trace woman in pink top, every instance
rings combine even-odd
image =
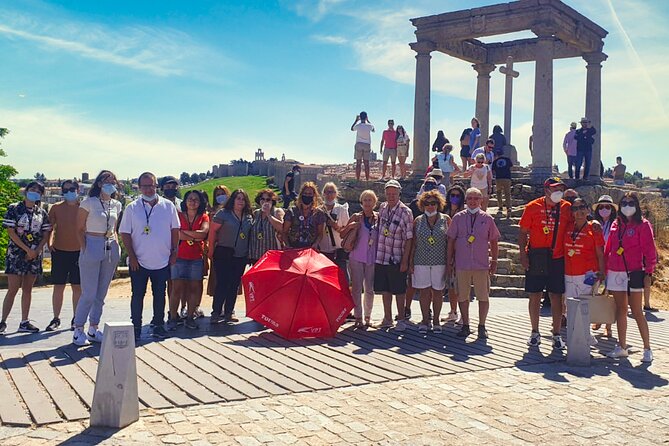
[[[628,357],[628,350],[626,339],[628,302],[638,326],[644,347],[642,362],[652,362],[653,356],[650,347],[648,326],[642,307],[642,297],[645,274],[652,274],[657,262],[657,258],[651,225],[642,215],[638,197],[634,192],[628,192],[622,198],[619,204],[618,217],[612,224],[605,250],[605,256],[607,272],[606,284],[608,290],[612,292],[616,303],[617,313],[617,327],[619,344],[607,356],[613,358]]]

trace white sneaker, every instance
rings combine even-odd
[[[533,332],[527,343],[528,346],[539,346],[541,343],[541,337],[539,332]]]
[[[641,362],[648,363],[652,362],[653,361],[653,357],[652,350],[650,349],[644,349],[643,351],[643,355],[641,361]]]
[[[553,338],[553,348],[562,350],[566,348],[566,344],[562,338],[561,335],[554,335]]]
[[[455,324],[459,319],[459,317],[458,313],[454,312],[449,312],[445,322],[447,323],[451,323]]]
[[[402,332],[406,330],[407,326],[406,322],[403,320],[401,320],[397,322],[395,326],[395,331],[397,331]]]
[[[608,358],[612,358],[614,359],[618,358],[627,357],[628,355],[628,349],[623,349],[620,345],[616,345],[614,349],[610,352],[607,355]],[[645,356],[645,350],[644,352],[644,358]]]
[[[100,343],[102,343],[103,339],[103,332],[99,331],[96,328],[95,333],[91,334],[89,330],[86,334],[87,339],[91,342]]]
[[[73,335],[73,341],[72,339],[73,344],[77,345],[78,346],[84,346],[89,344],[86,334],[82,328],[75,328]]]

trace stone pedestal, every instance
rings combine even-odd
[[[133,325],[129,323],[106,323],[104,329],[104,336],[99,359],[90,418],[90,426],[121,428],[139,420],[139,408],[134,333]]]
[[[535,71],[533,137],[532,173],[534,181],[541,182],[552,173],[552,154],[553,96],[553,41],[549,30],[534,31],[538,36]]]
[[[590,320],[588,299],[567,298],[567,364],[577,366],[590,366]]]
[[[588,175],[590,180],[596,180],[600,178],[601,144],[601,64],[608,56],[601,52],[585,54],[583,57],[587,63],[586,68],[586,94],[585,115],[591,122],[591,126],[595,128],[597,132],[594,139],[591,167],[590,172],[583,175]]]
[[[417,52],[416,59],[415,95],[414,114],[413,157],[412,169],[414,176],[422,176],[429,164],[430,160],[429,154],[430,148],[430,91],[431,87],[430,68],[431,51],[435,49],[434,43],[429,42],[411,43],[411,48]]]
[[[484,63],[471,65],[478,74],[477,79],[476,103],[475,112],[480,124],[481,138],[481,142],[478,146],[483,146],[485,141],[490,134],[489,129],[490,73],[496,69],[495,65]]]
[[[516,147],[513,145],[505,145],[503,149],[505,155],[510,158],[513,164],[517,166],[521,164],[519,162],[518,159],[518,155]]]

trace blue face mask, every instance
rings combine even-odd
[[[116,192],[117,190],[114,184],[103,184],[101,189],[103,193],[104,193],[109,196],[110,196]]]
[[[221,205],[223,205],[227,202],[228,196],[224,194],[223,194],[216,196],[216,202]]]
[[[35,202],[40,201],[41,197],[41,194],[37,192],[32,191],[28,191],[27,193],[26,191],[26,197],[28,201]]]
[[[65,200],[70,201],[75,201],[77,198],[77,193],[75,192],[66,192],[66,193],[62,195],[64,196]]]

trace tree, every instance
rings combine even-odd
[[[9,179],[18,173],[11,165],[0,164],[0,216],[4,216],[6,212],[8,205],[19,200],[20,198],[19,187]],[[4,265],[5,257],[8,241],[8,236],[7,231],[3,230],[0,233],[0,265]],[[0,128],[0,139],[3,139],[9,132],[6,128]],[[5,157],[6,153],[0,148],[0,157]]]
[[[195,184],[199,182],[199,175],[196,173],[192,173],[190,177],[190,183]]]
[[[35,180],[43,183],[45,180],[46,182],[46,177],[44,173],[37,172],[34,176],[34,178]]]
[[[182,172],[180,175],[180,182],[182,185],[186,184],[190,182],[190,175],[186,172]]]
[[[202,182],[206,180],[207,178],[207,174],[204,173],[200,173],[198,176],[199,182]]]

